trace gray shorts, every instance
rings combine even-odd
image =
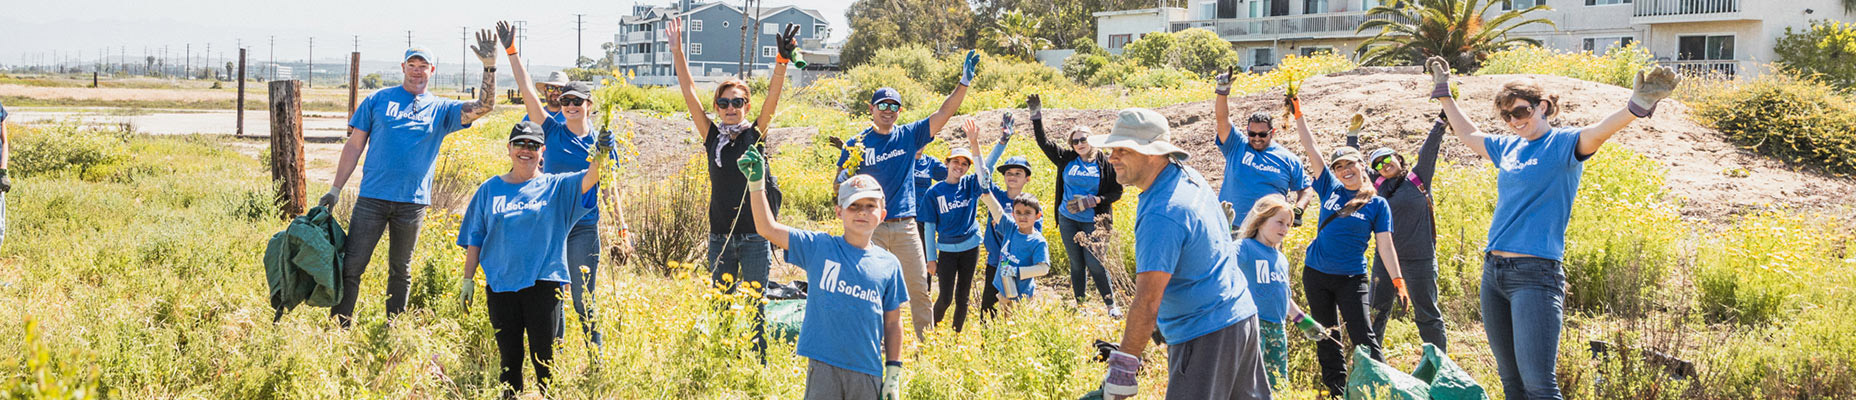
[[[1270,399],[1272,395],[1262,353],[1258,319],[1253,316],[1229,326],[1180,344],[1168,346],[1168,358],[1170,365],[1167,399]]]
[[[814,360],[809,360],[805,392],[805,400],[874,400],[879,399],[882,385],[882,377],[836,367]]]

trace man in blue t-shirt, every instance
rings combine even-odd
[[[388,253],[389,277],[386,311],[390,317],[404,310],[410,279],[410,260],[430,197],[435,161],[444,136],[465,128],[494,109],[495,73],[497,40],[488,29],[480,32],[473,50],[484,66],[482,82],[475,102],[451,100],[428,93],[426,88],[437,68],[432,53],[419,46],[405,51],[402,64],[403,85],[379,90],[359,103],[349,123],[350,132],[328,193],[317,204],[332,208],[338,203],[353,171],[365,153],[362,176],[352,211],[343,272],[342,299],[330,312],[345,327],[352,322],[361,278],[383,233],[390,236]],[[504,47],[505,53],[514,54],[514,47]]]
[[[1157,326],[1168,345],[1169,372],[1168,397],[1200,399],[1268,399],[1271,394],[1261,351],[1257,312],[1229,230],[1231,224],[1208,183],[1197,171],[1178,163],[1189,157],[1185,151],[1170,143],[1170,129],[1165,116],[1148,109],[1122,109],[1109,135],[1089,136],[1090,145],[1111,150],[1109,161],[1116,170],[1118,183],[1140,188],[1135,230],[1136,288],[1118,350],[1112,352],[1101,390],[1107,400],[1131,397],[1137,393],[1141,355]]]
[[[920,275],[907,277],[897,257],[873,241],[886,216],[885,193],[876,179],[866,175],[854,175],[838,186],[836,215],[843,223],[844,237],[797,229],[779,223],[772,213],[765,187],[767,168],[764,157],[756,150],[748,149],[736,163],[748,181],[751,208],[757,232],[774,246],[787,250],[785,261],[803,268],[812,284],[795,353],[809,359],[805,398],[856,399],[896,398],[899,390],[901,339],[900,307],[911,296],[904,283]]]
[[[1230,119],[1228,97],[1232,71],[1227,71],[1217,76],[1214,102],[1215,142],[1226,161],[1223,178],[1218,194],[1218,200],[1232,204],[1233,209],[1241,213],[1250,209],[1258,199],[1270,194],[1283,195],[1294,207],[1293,226],[1301,226],[1303,211],[1315,197],[1302,161],[1294,152],[1275,143],[1273,139],[1277,131],[1270,114],[1263,112],[1254,113],[1247,118],[1244,137],[1233,137],[1238,131]],[[1233,220],[1233,228],[1240,222]]]
[[[876,229],[874,241],[877,245],[889,250],[900,259],[909,291],[911,319],[916,336],[921,340],[932,325],[931,299],[928,293],[927,275],[934,272],[926,269],[924,250],[919,227],[915,224],[917,195],[912,173],[916,155],[958,110],[976,70],[979,59],[975,52],[970,51],[965,58],[959,83],[936,112],[919,121],[897,125],[903,100],[897,90],[887,87],[878,89],[872,96],[869,110],[872,125],[845,143],[838,164],[841,168],[854,157],[862,161],[848,169],[840,169],[840,176],[868,175],[878,182],[887,198],[885,206],[887,219]]]

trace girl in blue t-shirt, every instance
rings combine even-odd
[[[1307,248],[1303,278],[1304,292],[1310,307],[1308,311],[1323,326],[1333,326],[1343,321],[1350,346],[1366,346],[1374,359],[1383,359],[1378,341],[1374,339],[1368,305],[1369,289],[1368,260],[1365,256],[1369,244],[1373,244],[1386,265],[1399,299],[1408,299],[1392,236],[1392,217],[1387,201],[1377,195],[1358,150],[1343,146],[1326,159],[1320,153],[1299,109],[1299,101],[1291,97],[1289,104],[1305,152],[1319,177],[1312,184],[1321,203],[1315,238]],[[1317,342],[1317,358],[1322,370],[1322,382],[1333,394],[1345,390],[1347,361],[1339,338]]]
[[[1560,111],[1560,101],[1529,77],[1505,83],[1494,99],[1495,111],[1515,134],[1499,135],[1483,132],[1459,111],[1449,87],[1449,63],[1434,56],[1426,62],[1435,83],[1430,97],[1440,101],[1456,136],[1474,153],[1493,162],[1497,168],[1497,197],[1487,241],[1480,296],[1484,326],[1507,398],[1560,399],[1556,375],[1559,335],[1562,328],[1565,278],[1562,266],[1566,229],[1585,160],[1595,154],[1609,139],[1636,119],[1650,117],[1659,101],[1671,93],[1680,80],[1673,69],[1662,66],[1639,72],[1628,105],[1593,125],[1582,127],[1553,127],[1548,120]]]
[[[1258,200],[1239,226],[1238,258],[1247,278],[1253,301],[1257,305],[1265,364],[1272,387],[1281,388],[1277,382],[1287,376],[1287,335],[1284,324],[1293,323],[1303,338],[1318,341],[1324,334],[1325,329],[1293,302],[1289,284],[1288,261],[1281,251],[1281,244],[1292,226],[1293,210],[1281,194],[1270,194]]]
[[[545,395],[551,375],[552,348],[562,319],[562,305],[557,293],[570,283],[565,244],[572,226],[598,206],[590,192],[599,182],[602,163],[594,163],[583,172],[544,174],[540,167],[545,140],[540,125],[522,120],[512,130],[506,147],[512,166],[507,173],[487,179],[474,193],[458,232],[457,244],[465,248],[464,269],[458,284],[461,302],[467,310],[477,286],[472,277],[481,265],[487,290],[487,309],[501,359],[501,381],[506,384],[505,397],[522,392],[523,384],[521,373],[526,336],[528,357],[533,360],[538,383]],[[609,131],[600,133],[597,147],[602,153],[611,149],[612,137]]]

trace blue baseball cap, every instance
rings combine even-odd
[[[403,61],[412,59],[414,57],[418,57],[430,64],[437,64],[435,59],[428,50],[422,47],[414,47],[406,50],[403,59]]]
[[[1024,169],[1027,177],[1031,176],[1032,172],[1027,159],[1023,156],[1015,156],[1005,159],[1002,164],[997,167],[996,170],[1001,173],[1005,173],[1010,168],[1019,168]]]
[[[875,91],[870,102],[871,106],[886,100],[893,101],[898,105],[902,105],[902,100],[898,91],[889,87],[884,87]]]

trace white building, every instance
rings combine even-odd
[[[1856,20],[1856,10],[1845,9],[1839,0],[1513,0],[1513,7],[1524,8],[1543,3],[1553,10],[1530,13],[1530,17],[1551,19],[1558,26],[1532,25],[1514,30],[1512,34],[1538,39],[1548,47],[1562,50],[1603,52],[1610,47],[1634,42],[1647,49],[1661,61],[1690,72],[1708,70],[1734,75],[1758,73],[1758,65],[1775,61],[1774,45],[1788,27],[1802,31],[1814,20]],[[1219,34],[1240,53],[1243,67],[1271,66],[1285,54],[1310,54],[1327,49],[1342,54],[1358,54],[1360,44],[1377,31],[1354,33],[1354,29],[1367,18],[1364,11],[1380,4],[1380,0],[1193,0],[1190,9],[1166,8],[1096,13],[1099,44],[1113,51],[1151,31],[1155,23],[1163,23],[1169,32],[1201,27]],[[1504,11],[1502,4],[1490,10],[1491,14]]]

